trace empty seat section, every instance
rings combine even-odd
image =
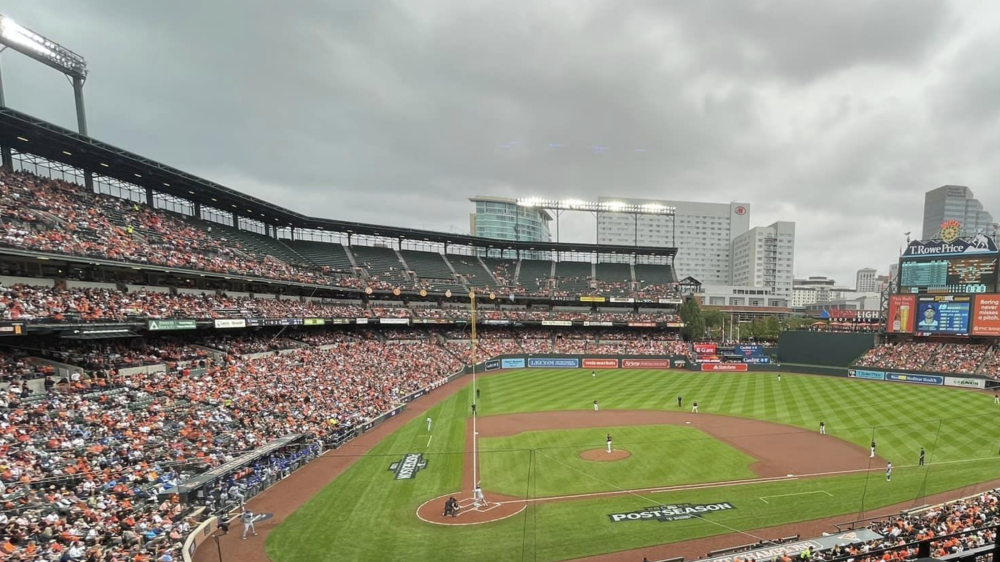
[[[576,294],[590,291],[590,279],[592,275],[592,264],[588,262],[559,262],[556,269],[557,285],[559,291]]]
[[[517,261],[497,258],[483,258],[483,261],[492,274],[499,287],[516,287],[520,285],[518,281],[515,277],[517,270]]]
[[[390,248],[363,246],[352,246],[351,249],[358,265],[368,271],[369,275],[378,280],[403,283],[411,281],[404,270],[403,264],[399,260],[394,250]]]
[[[467,282],[470,286],[495,288],[499,285],[492,276],[475,257],[455,255],[450,255],[446,257],[456,272],[464,276]]]
[[[604,293],[615,294],[623,294],[628,292],[632,277],[631,268],[629,264],[615,263],[597,263],[595,271],[599,289]]]
[[[342,244],[313,241],[303,241],[299,240],[292,243],[292,247],[300,254],[314,263],[320,266],[328,267],[333,271],[350,272],[353,270],[353,266]]]
[[[639,283],[640,288],[659,285],[668,285],[677,282],[671,266],[665,265],[636,264],[635,269],[636,279]]]
[[[528,292],[543,292],[548,290],[547,280],[551,278],[552,262],[547,260],[521,260],[519,282]]]

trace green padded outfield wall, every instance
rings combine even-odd
[[[875,345],[875,335],[870,333],[831,333],[804,331],[787,331],[779,333],[778,356],[780,363],[791,363],[843,367],[849,366],[860,356]]]

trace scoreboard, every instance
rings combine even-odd
[[[997,273],[998,259],[995,255],[988,257],[957,257],[907,258],[901,260],[899,281],[901,293],[964,294],[996,292],[998,277]]]
[[[969,334],[972,297],[967,295],[950,295],[946,296],[920,296],[917,303],[916,330],[916,335],[926,336],[937,335],[950,335],[963,336]]]

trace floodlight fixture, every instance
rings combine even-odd
[[[78,132],[83,135],[88,135],[84,105],[83,89],[88,73],[86,62],[82,56],[27,28],[7,16],[0,14],[0,45],[4,45],[0,52],[9,48],[61,72],[72,80],[78,124]],[[0,82],[0,105],[4,105],[2,82]]]
[[[556,200],[533,197],[517,199],[517,206],[539,208],[557,211],[579,211],[620,213],[644,215],[675,215],[676,208],[657,204],[645,204],[639,205],[627,203],[621,201],[599,202],[590,202],[577,199]]]

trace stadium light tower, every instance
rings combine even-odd
[[[19,24],[7,16],[0,14],[0,55],[9,48],[61,72],[70,79],[73,86],[79,134],[88,136],[83,90],[88,73],[85,58]],[[4,147],[3,158],[5,165],[12,166],[10,147]],[[3,91],[2,73],[0,73],[0,107],[7,107]],[[86,175],[90,187],[90,173]]]

